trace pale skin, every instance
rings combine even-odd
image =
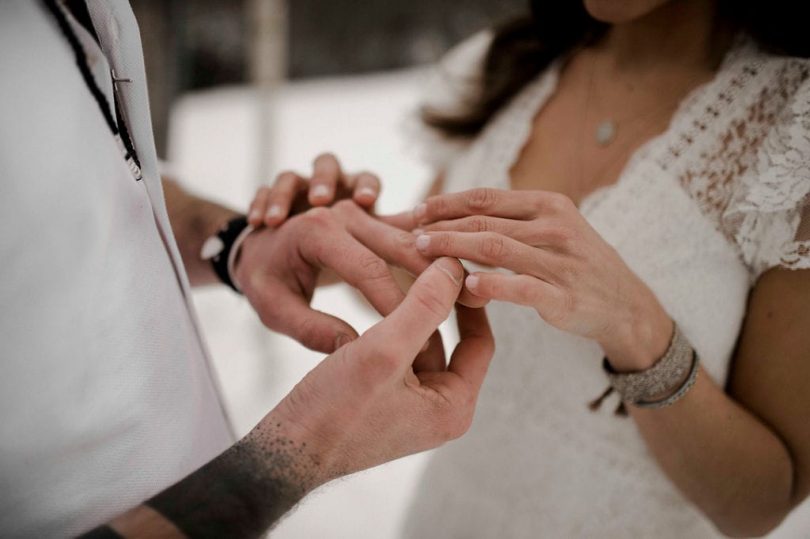
[[[368,188],[380,189],[368,175],[355,176],[354,187],[340,186],[345,177],[334,157],[326,155],[316,160],[314,178],[331,186],[328,197],[294,207],[295,191],[282,191],[290,203],[284,213],[302,211],[279,229],[264,225],[245,239],[234,276],[262,321],[270,328],[290,335],[308,347],[331,354],[312,371],[243,439],[200,469],[133,509],[88,533],[92,538],[118,536],[130,538],[230,537],[245,538],[261,536],[313,489],[338,477],[437,446],[466,432],[472,420],[476,400],[495,346],[484,310],[456,306],[460,341],[447,362],[437,327],[448,317],[463,289],[464,270],[457,260],[445,257],[434,262],[411,250],[397,260],[421,276],[406,296],[394,279],[386,262],[357,239],[382,232],[412,239],[411,235],[375,220],[365,212],[377,198],[369,196]],[[165,200],[175,236],[192,285],[204,285],[219,282],[209,263],[198,258],[202,243],[237,213],[187,192],[174,180],[163,178]],[[361,336],[343,320],[308,307],[319,275],[326,269],[356,287],[386,318]],[[336,203],[332,209],[313,206],[331,204],[343,193],[354,199]],[[361,233],[347,223],[368,224]]]
[[[380,182],[376,176],[367,172],[348,174],[343,172],[336,158],[330,154],[323,154],[313,160],[311,177],[305,177],[291,171],[278,174],[272,190],[268,187],[259,188],[247,214],[249,224],[258,227],[264,225],[271,227],[279,224],[292,214],[299,213],[310,208],[330,205],[336,200],[351,198],[361,207],[371,209],[379,196]],[[193,286],[218,284],[219,280],[208,262],[201,260],[199,254],[204,241],[219,230],[228,221],[240,214],[236,211],[204,199],[187,191],[172,177],[163,177],[163,186],[166,203],[173,229],[190,282]]]
[[[427,341],[452,310],[462,286],[463,269],[457,259],[443,258],[428,266],[406,296],[388,317],[325,359],[298,384],[247,436],[203,468],[93,532],[105,537],[108,529],[127,538],[223,537],[259,537],[309,492],[332,479],[440,445],[463,434],[470,426],[478,393],[494,349],[492,338],[483,309],[458,308],[460,340],[450,360],[419,365],[420,343]]]
[[[279,231],[270,226],[262,226],[247,238],[240,253],[234,277],[262,321],[269,329],[286,334],[314,350],[330,353],[357,336],[356,330],[339,318],[311,309],[309,304],[316,285],[324,273],[354,285],[382,315],[387,315],[400,303],[404,295],[393,274],[382,258],[355,239],[333,212],[324,210],[303,215]],[[176,181],[164,177],[163,186],[168,212],[183,261],[192,286],[220,284],[211,263],[200,258],[200,251],[205,239],[214,234],[229,220],[237,216],[237,212],[189,193]],[[333,156],[323,155],[313,162],[313,190],[325,185],[329,188],[329,197],[325,201],[310,195],[315,204],[300,203],[296,210],[303,211],[334,202],[334,196],[343,193],[364,200],[367,210],[377,198],[364,195],[364,191],[370,188],[368,183],[358,183],[351,189],[341,185],[345,176]],[[283,219],[295,205],[295,192],[285,190],[284,180],[290,172],[279,176],[280,196],[288,200]],[[256,206],[261,203],[266,190],[260,190],[257,199],[252,205],[251,213],[256,213]],[[356,203],[350,208],[360,208]]]
[[[405,230],[415,230],[413,247],[425,257],[453,256],[515,271],[515,277],[481,271],[466,278],[466,288],[481,299],[509,301],[531,307],[551,325],[599,341],[615,370],[636,371],[648,368],[665,352],[672,334],[673,323],[654,295],[580,215],[576,205],[595,189],[613,184],[633,151],[665,129],[678,103],[691,90],[712,77],[728,37],[710,31],[714,5],[711,0],[585,0],[592,15],[613,25],[605,38],[594,47],[576,52],[564,67],[557,92],[535,118],[533,131],[511,173],[512,188],[523,192],[480,190],[430,197],[414,211],[383,219]],[[810,493],[810,429],[806,428],[810,397],[806,389],[810,374],[810,314],[806,300],[810,295],[810,271],[777,269],[766,271],[753,287],[726,389],[719,385],[702,369],[692,390],[673,407],[647,411],[629,405],[629,412],[656,459],[669,478],[723,533],[732,536],[755,536],[769,533]],[[616,111],[646,119],[630,124],[609,147],[599,147],[590,137],[601,119]],[[600,101],[586,104],[588,85],[597,84]]]
[[[477,396],[495,346],[483,310],[457,306],[460,341],[448,363],[436,328],[447,318],[462,291],[464,272],[458,261],[447,257],[434,262],[412,252],[410,264],[417,266],[421,277],[405,296],[383,259],[362,244],[346,223],[374,222],[392,234],[411,236],[371,218],[356,202],[345,200],[332,208],[311,208],[288,220],[283,228],[264,227],[252,233],[244,243],[234,276],[264,324],[292,336],[310,348],[332,353],[300,382],[247,436],[201,469],[107,524],[89,532],[90,537],[160,537],[211,536],[256,537],[264,533],[310,491],[335,478],[438,445],[462,435],[470,426]],[[199,259],[202,243],[237,213],[189,193],[167,177],[163,182],[168,214],[191,281],[193,285],[213,284],[217,279],[209,263]],[[320,272],[327,269],[358,288],[386,318],[361,336],[342,319],[310,309],[309,303]],[[326,181],[333,184],[327,203],[334,203],[342,173],[334,157],[327,156]],[[364,199],[366,209],[373,204],[362,181],[347,191]],[[315,163],[316,179],[321,171],[322,158]]]

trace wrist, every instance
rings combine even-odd
[[[219,456],[189,476],[145,502],[188,537],[258,537],[264,533],[318,484],[319,473],[317,463],[310,458],[306,446],[289,437],[283,422],[269,416],[258,427]]]
[[[334,478],[328,473],[327,454],[318,436],[304,428],[300,423],[282,413],[277,408],[272,411],[249,433],[238,443],[244,446],[249,453],[263,455],[264,466],[260,474],[273,483],[288,485],[289,490],[301,498],[316,488]]]
[[[238,216],[228,221],[214,234],[208,237],[200,249],[200,259],[208,263],[219,280],[237,292],[241,292],[238,283],[234,280],[233,269],[241,245],[245,238],[254,228],[248,224],[245,216]]]
[[[249,299],[257,285],[255,281],[256,277],[251,270],[251,267],[257,267],[257,264],[251,264],[251,260],[256,257],[249,254],[257,247],[261,249],[261,236],[273,232],[269,228],[253,229],[251,226],[251,230],[242,237],[234,255],[232,264],[229,268],[233,280],[241,292]],[[266,250],[266,243],[264,246]]]
[[[614,332],[613,339],[600,343],[607,358],[612,368],[619,372],[637,372],[646,370],[652,367],[666,352],[672,339],[674,322],[653,297],[645,306],[634,308],[626,319]]]

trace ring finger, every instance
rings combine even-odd
[[[548,254],[541,249],[530,246],[504,235],[492,232],[430,232],[417,236],[415,244],[418,251],[429,258],[444,256],[450,256],[494,267],[501,267],[520,274],[529,274],[546,280],[550,275]]]

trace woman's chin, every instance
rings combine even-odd
[[[621,24],[626,23],[641,18],[672,0],[583,0],[585,8],[592,17],[602,22],[610,24]]]

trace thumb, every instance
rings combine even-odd
[[[463,268],[457,259],[444,257],[436,260],[417,279],[402,302],[391,314],[368,331],[362,339],[370,342],[372,346],[377,345],[402,352],[404,360],[410,363],[440,324],[448,318],[461,290],[463,275]]]

